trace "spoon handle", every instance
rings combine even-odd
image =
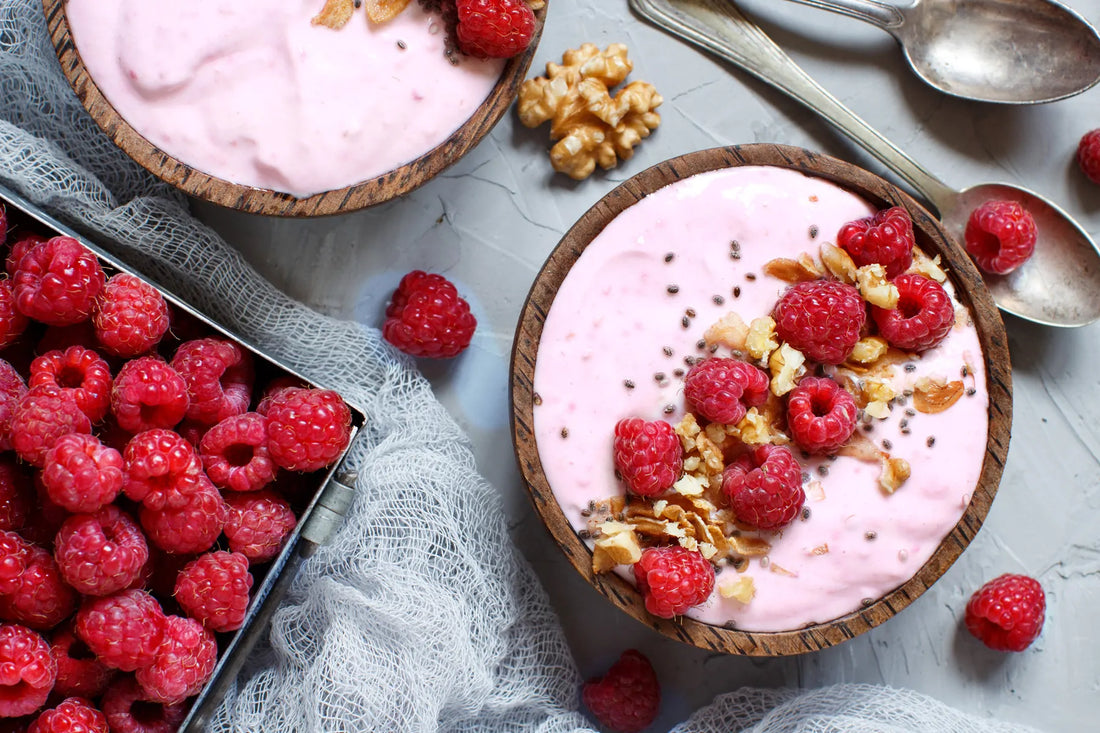
[[[891,33],[901,27],[905,19],[898,7],[873,0],[790,0],[797,3],[842,14],[877,26]]]
[[[895,146],[820,86],[729,0],[629,0],[631,7],[649,21],[731,62],[807,106],[862,146],[942,212],[950,207],[957,194]]]

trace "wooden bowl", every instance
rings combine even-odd
[[[945,572],[979,530],[995,494],[1007,453],[1011,420],[1011,379],[1006,336],[1000,316],[980,276],[964,251],[946,235],[939,222],[906,193],[867,171],[836,159],[789,146],[757,144],[711,149],[684,155],[656,165],[623,183],[594,205],[566,234],[548,258],[532,286],[518,324],[513,347],[511,367],[512,430],[518,464],[535,507],[553,537],[579,573],[623,611],[669,637],[707,650],[755,656],[792,655],[825,648],[856,636],[886,620],[911,603]],[[792,631],[749,632],[710,625],[684,617],[666,621],[648,613],[635,587],[614,573],[594,574],[591,552],[567,520],[547,482],[536,445],[534,431],[534,371],[543,324],[563,279],[593,238],[618,214],[659,188],[697,173],[742,165],[766,165],[795,170],[836,183],[880,208],[902,206],[911,213],[919,245],[931,255],[940,254],[956,287],[958,297],[972,312],[987,367],[989,431],[980,477],[964,514],[923,566],[907,582],[865,608],[833,620]]]
[[[392,171],[343,188],[300,198],[290,194],[234,183],[197,170],[166,153],[144,138],[127,123],[101,93],[82,62],[72,37],[66,15],[66,0],[42,0],[51,38],[64,73],[85,108],[112,141],[137,162],[159,178],[175,186],[187,194],[225,207],[263,215],[297,217],[328,215],[347,212],[379,204],[414,190],[457,161],[477,144],[496,124],[513,102],[534,56],[544,23],[546,6],[536,12],[536,29],[529,49],[507,62],[495,87],[469,119],[443,142],[414,160]]]

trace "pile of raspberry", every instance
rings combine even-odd
[[[156,289],[130,274],[105,272],[97,257],[75,239],[10,231],[0,209],[0,242],[7,249],[6,275],[0,278],[0,670],[0,718],[18,718],[33,731],[173,731],[185,717],[188,699],[201,691],[213,672],[221,648],[245,619],[254,579],[279,552],[295,525],[307,491],[319,484],[319,473],[340,458],[350,439],[351,413],[337,393],[308,387],[252,357],[249,351],[167,303]]]

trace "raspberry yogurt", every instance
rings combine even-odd
[[[824,180],[774,167],[737,167],[692,176],[654,192],[620,214],[589,244],[563,281],[544,323],[535,369],[534,429],[543,471],[566,517],[578,532],[590,531],[591,504],[625,492],[615,473],[611,448],[615,423],[628,416],[677,424],[686,413],[682,378],[692,360],[707,354],[698,344],[705,329],[733,310],[746,322],[768,314],[788,284],[762,271],[769,259],[818,253],[822,242],[834,242],[842,224],[874,213],[867,201]],[[901,585],[918,570],[964,513],[982,468],[988,429],[986,378],[979,338],[963,305],[956,303],[956,324],[939,346],[894,364],[887,380],[897,395],[884,419],[863,416],[855,433],[867,444],[909,462],[912,475],[892,494],[879,487],[881,464],[850,456],[808,457],[795,447],[807,496],[801,517],[777,532],[747,532],[771,543],[768,552],[736,567],[720,563],[715,593],[685,614],[700,621],[751,631],[786,631],[844,616]],[[940,413],[914,410],[913,389],[929,381],[962,383],[956,401]],[[719,586],[739,576],[751,576],[756,592],[748,603],[720,595]],[[614,569],[632,580],[628,563]]]

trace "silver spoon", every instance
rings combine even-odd
[[[1009,276],[984,276],[999,309],[1030,321],[1051,326],[1081,326],[1100,319],[1100,253],[1087,233],[1063,211],[1039,195],[1011,184],[980,184],[958,192],[942,183],[813,81],[778,46],[728,0],[628,0],[632,9],[650,22],[728,60],[810,108],[854,140],[905,181],[937,209],[947,232],[961,244],[968,215],[979,204],[990,199],[1011,199],[1020,202],[1035,217],[1039,237],[1033,257]]]
[[[1051,0],[916,0],[903,8],[874,0],[791,0],[802,4],[833,11],[871,23],[891,33],[902,47],[910,67],[923,81],[949,95],[980,101],[1020,104],[1048,102],[1075,95],[1095,85],[1100,78],[1100,38],[1094,28],[1076,13]]]

